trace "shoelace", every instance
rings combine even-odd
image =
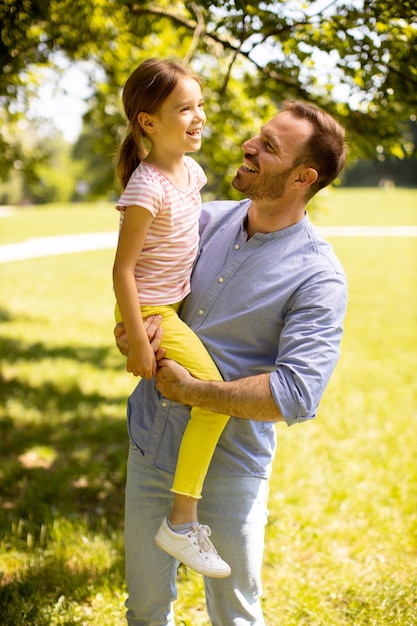
[[[199,546],[201,552],[206,552],[214,554],[215,556],[219,556],[214,546],[208,537],[211,535],[211,530],[209,526],[203,525],[199,525],[198,529],[194,531],[196,539],[197,539]]]

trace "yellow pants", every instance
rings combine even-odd
[[[219,438],[230,417],[209,411],[194,406],[191,410],[191,416],[183,436],[178,456],[172,491],[177,493],[195,498],[201,498],[201,491],[206,474]],[[214,380],[221,381],[222,377],[215,364],[203,344],[197,336],[179,317],[177,313],[180,303],[172,305],[154,306],[141,306],[143,319],[152,315],[161,315],[163,319],[162,324],[163,331],[162,346],[166,351],[166,358],[174,360],[187,369],[194,377],[204,380]],[[116,320],[121,322],[121,317],[116,305]]]

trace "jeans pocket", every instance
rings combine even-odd
[[[135,442],[131,439],[129,441],[129,446],[131,451],[136,452],[137,452],[143,456],[144,456],[144,453],[142,449],[137,446]]]

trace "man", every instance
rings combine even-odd
[[[191,295],[186,299],[180,316],[199,334],[222,373],[225,382],[195,380],[177,364],[162,358],[155,381],[141,381],[128,402],[128,419],[131,444],[126,492],[126,518],[125,533],[128,594],[127,617],[129,625],[174,626],[172,603],[176,597],[175,579],[178,562],[154,545],[154,536],[171,503],[170,487],[181,437],[189,416],[189,405],[232,415],[219,442],[209,470],[199,508],[200,520],[211,528],[214,544],[233,571],[226,579],[205,579],[207,610],[213,626],[264,626],[261,605],[261,572],[268,480],[275,451],[275,422],[301,423],[314,417],[320,400],[338,358],[346,301],[346,278],[331,248],[312,227],[305,210],[310,197],[337,177],[345,163],[344,129],[332,118],[317,108],[298,101],[284,103],[284,109],[263,126],[259,135],[243,143],[244,160],[232,184],[248,198],[240,202],[218,202],[206,204],[202,214],[200,252],[193,274]],[[121,350],[123,345],[120,326],[115,332]],[[159,333],[153,340],[157,350]]]

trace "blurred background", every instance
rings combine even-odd
[[[417,186],[416,154],[417,26],[414,2],[404,0],[394,3],[383,0],[340,0],[242,2],[237,0],[186,2],[163,0],[156,2],[120,0],[1,0],[0,5],[0,204],[9,205],[105,199],[112,200],[116,194],[113,172],[113,156],[126,128],[121,109],[120,90],[131,71],[147,57],[176,57],[188,63],[203,79],[208,120],[203,145],[198,157],[209,178],[204,197],[234,196],[229,182],[241,157],[240,144],[254,133],[284,98],[300,98],[313,102],[337,116],[347,127],[351,147],[349,165],[340,183],[345,186]]]

